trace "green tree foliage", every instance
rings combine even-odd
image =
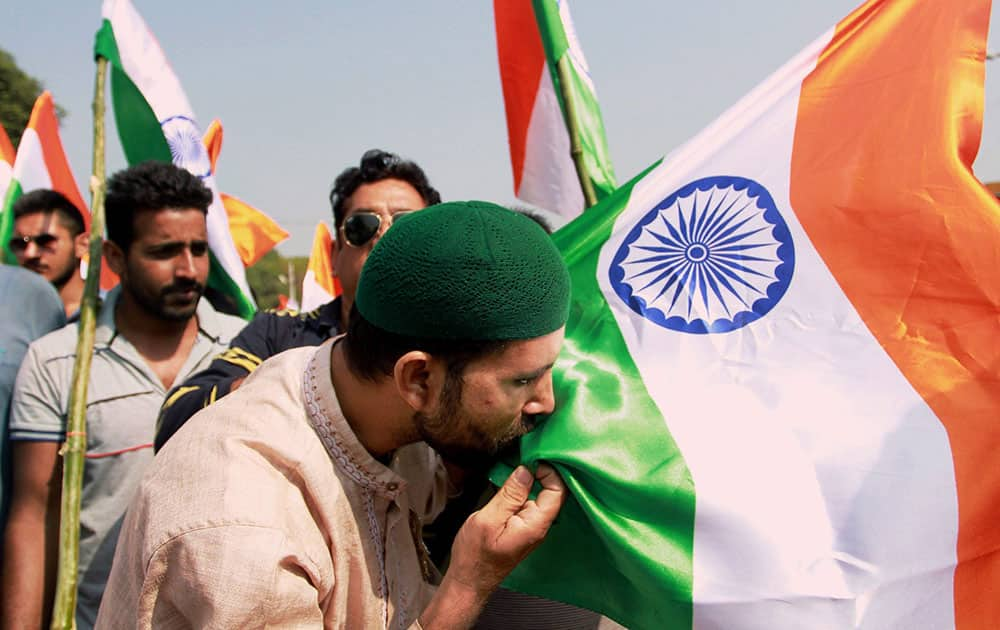
[[[35,101],[45,87],[40,81],[21,70],[11,54],[0,48],[0,121],[15,147],[17,147],[24,129],[28,122]],[[57,117],[61,120],[67,113],[57,105],[56,110]]]
[[[296,286],[295,293],[296,298],[301,298],[301,284],[308,261],[306,257],[283,258],[276,250],[271,250],[255,264],[246,270],[248,283],[253,292],[259,308],[263,310],[274,308],[278,305],[279,295],[290,296],[288,263],[292,263]]]

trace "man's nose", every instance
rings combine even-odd
[[[196,274],[196,269],[195,258],[190,248],[185,248],[183,252],[177,256],[174,272],[176,277],[189,278],[194,278]]]
[[[24,254],[23,254],[25,258],[36,258],[40,255],[42,250],[35,241],[34,239],[28,241],[24,249]]]
[[[550,414],[554,409],[554,393],[551,373],[548,373],[538,384],[533,396],[524,407],[524,413],[529,414]]]

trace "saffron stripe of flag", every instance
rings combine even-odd
[[[561,58],[569,59],[570,84],[566,86],[574,101],[587,175],[594,187],[599,199],[608,195],[616,186],[601,115],[588,67],[571,21],[568,4],[565,0],[494,0],[494,7],[499,66],[504,96],[515,193],[519,199],[550,211],[568,220],[582,212],[585,204],[579,178],[570,151],[570,138],[567,128],[567,111],[559,87],[561,83],[556,67]]]
[[[213,176],[208,152],[202,142],[202,135],[183,89],[157,41],[129,0],[105,0],[102,6],[103,24],[96,37],[95,54],[107,58],[111,67],[111,92],[117,126],[127,160],[132,165],[149,160],[172,162],[198,176],[214,194],[207,218],[211,263],[208,284],[231,300],[242,317],[250,318],[256,310],[245,275],[245,271],[229,230],[227,216]]]
[[[337,279],[334,275],[331,255],[332,251],[332,236],[329,228],[324,221],[317,223],[312,248],[302,286],[301,307],[303,312],[311,311],[331,301],[341,294],[341,288]]]
[[[238,198],[224,193],[219,193],[226,212],[229,229],[241,261],[246,268],[257,262],[277,245],[288,238],[289,234],[269,216]]]
[[[0,204],[5,198],[6,192],[12,176],[12,168],[15,158],[15,154],[13,146],[4,128],[0,125]]]
[[[524,461],[553,461],[573,493],[545,541],[509,578],[510,587],[596,609],[632,628],[980,628],[1000,626],[1000,602],[993,591],[1000,577],[1000,474],[993,465],[1000,443],[1000,288],[995,281],[1000,239],[1000,205],[970,173],[981,131],[988,0],[870,0],[811,45],[690,141],[555,235],[573,275],[573,308],[555,381],[557,413],[520,443]]]

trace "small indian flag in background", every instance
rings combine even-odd
[[[324,221],[317,223],[312,248],[302,286],[301,311],[306,312],[311,311],[335,299],[341,292],[339,281],[334,277],[331,257],[332,249],[332,236],[329,228]]]
[[[66,158],[59,135],[53,100],[49,92],[45,91],[36,100],[27,126],[22,135],[14,162],[10,180],[3,203],[3,214],[0,218],[0,243],[4,249],[4,254],[6,262],[16,264],[16,260],[6,247],[13,230],[13,218],[11,207],[24,193],[39,189],[51,189],[60,192],[79,210],[84,219],[85,227],[89,231],[90,215],[88,206],[84,203]]]
[[[563,354],[555,368],[556,413],[520,441],[523,460],[554,462],[572,494],[544,542],[512,573],[507,586],[597,610],[633,629],[1000,628],[1000,468],[996,464],[1000,446],[1000,204],[970,171],[981,136],[988,0],[871,0],[844,19],[687,143],[554,235],[573,276],[573,301]]]
[[[277,245],[288,237],[288,233],[272,219],[261,211],[241,200],[225,193],[219,193],[227,215],[230,233],[243,265],[248,267],[254,264]],[[203,137],[203,142],[208,152],[213,176],[216,172],[217,162],[221,152],[223,137],[223,128],[220,120],[214,119]]]
[[[495,0],[494,7],[499,66],[504,97],[515,192],[519,199],[549,211],[567,222],[585,209],[585,202],[578,174],[571,155],[570,135],[567,128],[568,112],[560,87],[564,87],[572,99],[583,153],[586,174],[599,200],[611,193],[616,186],[599,106],[590,73],[571,20],[568,3],[564,0]],[[568,82],[564,84],[556,68],[562,59],[567,71]]]
[[[4,199],[3,213],[0,217],[0,245],[3,249],[4,260],[10,264],[16,264],[16,258],[8,249],[8,243],[13,232],[14,220],[12,209],[14,204],[23,194],[39,189],[50,189],[62,193],[82,214],[85,232],[90,230],[91,216],[88,205],[84,202],[71,170],[60,138],[54,102],[51,94],[46,90],[36,100],[27,126],[22,135]],[[100,289],[107,290],[118,284],[118,278],[105,264],[101,268]],[[86,259],[81,264],[81,274],[86,275]],[[9,141],[4,133],[4,138],[9,146]]]
[[[109,60],[111,67],[111,91],[117,125],[126,159],[133,165],[149,160],[172,162],[198,176],[214,194],[207,218],[211,263],[208,285],[228,298],[242,317],[250,318],[256,310],[245,275],[244,267],[230,233],[227,215],[212,172],[211,161],[193,112],[181,85],[153,34],[128,0],[105,0],[102,7],[104,22],[96,37],[95,54]]]

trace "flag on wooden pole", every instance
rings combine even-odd
[[[198,176],[214,194],[207,218],[211,262],[208,285],[233,301],[242,317],[250,318],[256,310],[245,275],[245,270],[229,229],[228,218],[213,175],[208,152],[202,141],[202,135],[184,91],[155,37],[129,0],[105,0],[102,7],[103,24],[96,37],[95,54],[108,59],[111,65],[111,93],[116,121],[124,152],[130,165],[150,160],[172,162]]]
[[[601,115],[593,82],[570,16],[566,0],[494,0],[494,9],[500,74],[503,89],[515,193],[519,199],[547,210],[569,221],[585,209],[585,201],[580,176],[571,154],[570,126],[574,126],[582,147],[583,178],[588,180],[599,200],[608,195],[616,186]],[[562,75],[557,69],[561,61],[568,72]],[[576,118],[568,117],[571,108]],[[567,104],[564,94],[573,101]]]

